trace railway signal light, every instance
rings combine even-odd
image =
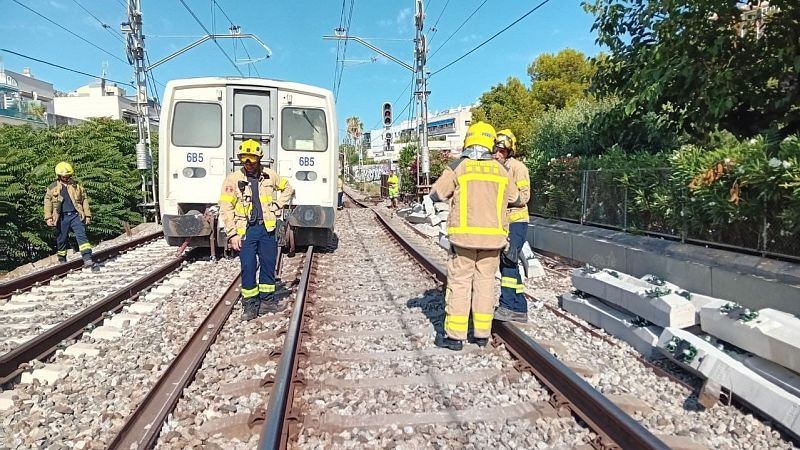
[[[391,126],[392,122],[392,104],[387,102],[383,104],[383,120],[384,126],[388,127]]]

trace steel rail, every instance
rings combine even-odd
[[[48,281],[57,276],[67,273],[72,270],[80,268],[83,263],[81,259],[74,259],[63,264],[59,264],[41,269],[26,275],[18,277],[8,281],[0,283],[0,299],[4,299],[10,297],[13,293],[29,289],[38,283],[42,283]],[[105,260],[118,255],[123,252],[144,243],[158,238],[163,235],[163,231],[157,231],[104,249],[93,253],[93,259],[97,262]]]
[[[54,351],[58,344],[64,340],[81,331],[85,326],[101,317],[104,313],[113,309],[120,305],[123,300],[130,299],[180,266],[185,258],[174,258],[156,269],[156,270],[118,290],[108,296],[86,308],[50,329],[0,356],[0,384],[5,384],[21,372],[20,365],[27,362],[45,357]]]
[[[300,337],[305,317],[306,295],[310,281],[311,269],[314,248],[310,246],[306,252],[302,275],[297,290],[293,309],[277,369],[274,377],[275,381],[271,390],[264,423],[261,432],[257,449],[261,450],[285,448],[288,437],[288,416],[293,395],[293,383],[296,374],[298,361],[297,354],[300,349]]]
[[[494,320],[492,328],[493,334],[505,343],[510,352],[523,361],[538,378],[553,391],[560,406],[566,406],[578,417],[589,425],[599,435],[594,445],[601,448],[611,447],[643,449],[669,449],[667,445],[623,411],[517,327],[512,324]],[[378,219],[405,249],[438,279],[446,279],[446,270],[439,264],[431,261],[409,242],[379,213],[373,209]]]
[[[239,297],[239,287],[241,276],[237,275],[195,332],[136,409],[129,417],[108,448],[113,449],[149,449],[155,445],[163,425],[176,406],[185,389],[193,380],[205,357],[232,311]]]

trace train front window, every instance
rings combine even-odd
[[[242,110],[242,133],[254,133],[258,134],[262,133],[262,111],[260,107],[256,105],[245,105]]]
[[[182,101],[175,104],[172,125],[172,144],[181,147],[191,147],[214,148],[219,147],[222,142],[222,110],[219,104]]]
[[[293,151],[326,151],[328,144],[326,120],[324,111],[319,109],[303,108],[291,108],[287,107],[282,110],[281,119],[281,140],[283,149]]]

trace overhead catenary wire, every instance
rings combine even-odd
[[[76,0],[72,0],[76,5],[90,16],[96,20],[101,26],[104,29],[113,37],[125,44],[125,40],[120,33],[107,24],[86,8],[79,2]]]
[[[428,45],[430,45],[438,30],[437,26],[446,9],[450,2],[450,0],[447,0],[444,5],[437,18],[434,24],[431,28],[432,32],[431,36],[428,40]]]
[[[338,97],[338,93],[340,92],[340,87],[342,79],[344,68],[344,60],[346,59],[346,55],[348,43],[346,40],[343,45],[342,56],[341,60],[342,60],[340,68],[339,75],[335,91],[335,97],[339,98]],[[348,15],[346,30],[349,33],[352,21],[352,18],[355,0],[350,0],[350,7]]]
[[[339,73],[339,66],[340,62],[341,50],[342,41],[337,40],[336,45],[336,60],[335,64],[333,81],[331,89],[334,93],[334,98],[338,103],[338,99],[336,95],[336,89],[337,81]],[[342,29],[343,31],[345,10],[346,4],[346,0],[342,0],[342,3],[340,15],[340,21],[336,31],[338,34]]]
[[[104,78],[109,81],[119,84],[135,87],[132,83],[121,81],[103,77],[67,67],[59,64],[44,60],[28,55],[20,53],[4,48],[0,48],[0,52],[8,53],[23,58],[44,64],[64,70],[75,73],[94,78]]]
[[[551,0],[543,0],[543,1],[504,28],[499,31],[463,55],[442,67],[431,73],[431,77],[453,65],[480,48],[528,16],[539,9]]]
[[[184,0],[179,0],[179,1],[194,19],[203,29],[207,35],[213,35],[197,16]],[[213,39],[214,43],[233,66],[239,74],[240,76],[244,77],[243,73],[216,39]]]
[[[103,48],[63,26],[48,17],[24,4],[17,0],[11,0],[14,2],[33,13],[54,25],[70,34],[95,48],[124,63],[129,65],[128,61],[123,59],[111,52]]]
[[[456,29],[455,31],[451,33],[443,43],[435,50],[433,52],[428,58],[430,60],[435,54],[439,52],[443,46],[453,38],[466,24],[489,0],[485,0],[480,4],[473,11],[467,18],[465,18],[462,22]]]
[[[232,28],[235,24],[231,18],[227,13],[222,7],[217,0],[212,0],[213,3],[219,10],[228,21]],[[259,78],[261,76],[256,65],[252,60],[252,57],[249,52],[246,45],[242,44],[242,48],[244,49],[245,53],[250,61],[249,63],[250,65],[256,73]],[[234,49],[236,42],[234,39]]]

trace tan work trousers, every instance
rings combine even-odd
[[[447,291],[445,297],[445,315],[444,328],[448,337],[459,340],[466,340],[470,313],[471,309],[475,338],[490,338],[492,321],[496,298],[495,291],[495,276],[499,262],[500,249],[485,250],[471,249],[453,246],[455,253],[451,255],[447,265],[448,274],[447,279]]]

